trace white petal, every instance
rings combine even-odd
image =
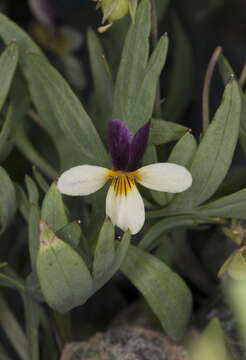
[[[105,184],[108,179],[107,177],[108,169],[102,167],[87,165],[80,165],[82,166],[77,166],[70,169],[64,172],[60,177],[57,184],[58,188],[60,192],[69,195],[88,195],[95,192],[99,189]]]
[[[141,229],[144,223],[145,219],[145,213],[143,200],[136,187],[135,183],[128,192],[126,196],[125,194],[120,195],[116,195],[114,188],[111,184],[110,188],[109,188],[106,200],[106,213],[110,218],[113,224],[119,227],[124,231],[130,230],[131,233],[134,234],[138,233]]]
[[[189,171],[184,167],[176,164],[170,163],[156,163],[141,168],[136,171],[136,179],[139,183],[148,188],[155,190],[173,193],[183,192],[191,186],[192,182],[192,177]]]

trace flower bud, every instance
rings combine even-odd
[[[55,310],[62,313],[66,312],[77,306],[81,305],[87,300],[91,293],[92,289],[92,278],[90,273],[81,257],[70,245],[58,238],[49,226],[44,221],[40,221],[40,245],[37,257],[36,267],[42,293],[47,303]]]
[[[246,246],[244,246],[234,252],[226,261],[221,268],[218,275],[220,277],[226,273],[231,278],[234,280],[246,280]]]
[[[237,280],[246,280],[246,248],[245,246],[235,252],[228,267],[228,273],[232,279]]]
[[[122,18],[128,13],[129,9],[129,0],[102,0],[101,3],[103,14],[104,14],[103,19],[103,23],[107,20],[111,23]]]

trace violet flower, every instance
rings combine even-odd
[[[157,163],[138,168],[140,162],[146,148],[149,134],[150,122],[147,123],[139,129],[133,138],[131,138],[130,132],[126,125],[119,119],[114,119],[110,121],[108,135],[108,145],[112,160],[113,169],[111,170],[102,167],[89,165],[82,165],[74,167],[64,172],[58,180],[58,188],[61,193],[74,196],[79,195],[88,195],[97,191],[109,180],[111,180],[111,184],[108,191],[106,201],[106,213],[110,218],[113,224],[119,227],[124,231],[129,230],[133,235],[141,230],[145,220],[145,212],[143,200],[136,186],[135,181],[148,188],[159,191],[174,193],[183,192],[191,186],[192,182],[192,178],[190,172],[185,168],[179,165],[170,163]]]

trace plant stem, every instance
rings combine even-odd
[[[222,51],[222,47],[217,47],[212,55],[208,65],[205,77],[203,92],[202,100],[202,104],[203,112],[202,110],[203,116],[203,123],[202,121],[203,129],[203,133],[205,132],[209,124],[210,118],[210,111],[209,100],[210,86],[212,77],[215,67],[215,66]]]

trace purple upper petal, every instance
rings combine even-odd
[[[109,124],[108,135],[108,142],[109,150],[111,155],[113,167],[114,170],[127,170],[129,160],[129,156],[131,139],[131,135],[129,130],[127,126],[119,119],[112,119]]]
[[[127,169],[128,171],[132,171],[136,170],[144,154],[145,150],[146,149],[149,135],[150,126],[150,122],[148,122],[142,126],[136,133],[131,142],[129,155],[129,159]]]

